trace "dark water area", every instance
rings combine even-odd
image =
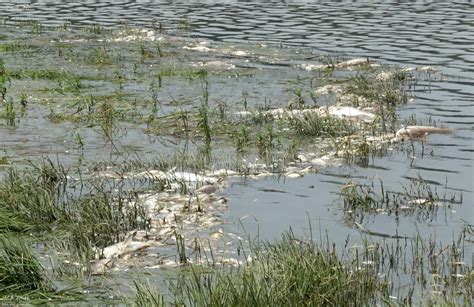
[[[431,66],[443,74],[441,80],[422,83],[414,90],[416,98],[398,110],[398,115],[402,120],[413,116],[426,123],[431,122],[453,128],[454,134],[430,136],[424,145],[423,156],[419,144],[414,160],[403,153],[393,152],[387,156],[373,158],[367,168],[349,165],[323,171],[317,175],[309,175],[299,179],[268,178],[260,181],[237,180],[223,193],[231,199],[228,215],[231,227],[240,228],[241,224],[252,233],[258,232],[265,238],[278,237],[281,231],[291,226],[300,231],[308,230],[308,218],[314,228],[328,229],[332,238],[343,241],[348,233],[357,235],[357,231],[344,224],[340,211],[340,197],[336,194],[349,178],[358,178],[360,182],[382,179],[386,185],[396,190],[411,179],[420,177],[449,192],[463,192],[463,204],[440,210],[436,219],[427,223],[422,223],[413,217],[397,219],[379,214],[368,221],[366,227],[386,233],[396,233],[409,236],[416,231],[425,236],[433,236],[449,242],[465,221],[474,223],[474,17],[474,3],[470,1],[459,2],[403,1],[371,2],[353,1],[327,2],[283,1],[262,1],[258,2],[238,1],[161,2],[157,1],[90,1],[75,3],[59,1],[0,1],[0,16],[5,23],[36,19],[46,26],[58,26],[69,22],[73,28],[99,24],[108,27],[116,27],[124,23],[150,29],[158,29],[161,23],[164,32],[170,35],[183,36],[196,41],[205,40],[233,43],[261,43],[296,50],[307,50],[315,55],[335,54],[352,57],[368,57],[384,63],[402,66]],[[10,139],[0,132],[5,146],[16,146],[17,135],[9,135]],[[267,192],[266,186],[284,193]],[[44,144],[46,153],[49,145]]]

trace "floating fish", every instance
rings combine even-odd
[[[213,185],[205,185],[195,190],[195,194],[212,194],[216,192],[219,188],[217,186]]]
[[[183,180],[183,181],[191,183],[191,182],[196,183],[214,183],[218,181],[218,179],[193,173],[185,172],[169,172],[171,173],[167,173],[167,178],[171,180]]]
[[[114,263],[113,259],[101,259],[93,261],[89,269],[90,269],[90,274],[93,275],[102,275],[106,273],[113,267]]]
[[[453,130],[449,128],[443,128],[427,126],[406,126],[406,127],[399,129],[396,133],[396,139],[402,139],[400,140],[411,139],[418,139],[423,138],[428,135],[431,134],[448,134],[453,132]]]
[[[311,71],[315,70],[324,69],[328,68],[330,66],[326,65],[318,64],[319,65],[311,64],[301,64],[300,67],[305,70],[307,71]]]
[[[303,174],[302,174],[298,172],[288,172],[284,174],[285,177],[290,178],[299,178],[303,177]]]
[[[356,108],[352,107],[342,107],[332,106],[328,108],[327,109],[329,114],[332,116],[340,118],[357,119],[370,122],[374,120],[376,117],[376,115],[372,113],[360,110]]]
[[[126,254],[135,252],[141,250],[150,246],[150,244],[143,242],[132,242],[133,238],[137,232],[133,232],[128,235],[124,240],[124,241],[114,244],[103,249],[99,255],[102,258],[107,259],[120,258]]]
[[[235,69],[236,67],[234,64],[228,63],[221,61],[210,61],[208,62],[200,62],[192,64],[192,66],[202,67],[204,68],[222,70],[226,70]]]
[[[215,50],[208,47],[200,45],[201,46],[184,46],[183,49],[195,51],[202,52],[210,52]]]
[[[357,66],[368,65],[373,63],[373,61],[371,61],[367,58],[358,58],[354,59],[342,62],[335,65],[336,68],[344,68]]]

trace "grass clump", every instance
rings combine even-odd
[[[287,121],[291,131],[297,135],[303,137],[313,137],[332,138],[350,135],[354,132],[355,128],[351,126],[348,122],[341,119],[329,116],[323,116],[313,113],[306,113],[299,116],[288,117]]]
[[[47,173],[40,174],[28,173],[21,173],[17,170],[11,168],[0,186],[0,200],[2,212],[7,212],[10,217],[10,221],[17,221],[16,225],[31,224],[31,228],[40,229],[49,228],[51,224],[67,218],[67,213],[64,208],[62,202],[57,200],[55,189],[56,185],[50,181],[56,178],[48,177]],[[19,227],[21,229],[26,227]]]
[[[173,296],[173,304],[191,306],[289,306],[310,305],[314,306],[327,305],[368,305],[386,288],[385,282],[380,282],[375,272],[369,269],[357,270],[352,268],[352,263],[341,261],[334,250],[319,246],[311,240],[300,240],[291,232],[287,232],[282,237],[280,241],[273,244],[267,243],[258,248],[251,263],[240,269],[228,271],[223,270],[216,273],[201,273],[194,270],[189,274],[182,276],[172,283],[170,289]],[[152,294],[149,287],[139,286],[137,290],[136,301],[150,303],[163,300],[163,295],[159,293]]]
[[[11,304],[21,302],[27,302],[30,304],[44,304],[53,300],[60,302],[77,301],[82,300],[82,294],[72,289],[57,290],[51,278],[36,256],[32,252],[31,248],[24,242],[26,240],[11,234],[0,234],[0,304]]]
[[[44,291],[48,291],[52,290],[52,286],[46,275],[42,266],[39,262],[33,255],[28,247],[21,241],[15,238],[7,237],[4,235],[0,235],[0,296],[13,292]]]
[[[386,213],[397,218],[401,215],[408,216],[413,216],[422,221],[433,220],[440,209],[445,208],[449,208],[453,205],[462,203],[463,199],[461,194],[447,194],[446,189],[444,194],[440,194],[437,189],[421,178],[410,179],[409,185],[401,186],[401,191],[389,191],[382,181],[380,181],[380,188],[376,188],[373,183],[370,185],[366,185],[350,182],[341,188],[341,193],[344,203],[344,212],[350,220],[358,219],[361,223],[366,214],[371,214]]]

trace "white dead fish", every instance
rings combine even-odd
[[[342,107],[332,106],[328,108],[327,109],[328,113],[332,116],[340,118],[357,119],[365,121],[373,121],[376,117],[376,115],[372,113],[360,110],[356,108],[352,107]]]
[[[184,46],[183,49],[188,50],[196,51],[201,52],[209,52],[214,51],[214,50],[208,47],[200,45],[201,46]]]
[[[212,194],[218,191],[219,187],[214,185],[205,185],[195,190],[195,194]]]
[[[290,178],[299,178],[303,177],[303,174],[296,172],[288,172],[284,174],[285,177]]]
[[[207,177],[208,176],[212,176],[214,177],[217,176],[219,177],[224,176],[235,176],[239,174],[238,172],[228,169],[220,169],[218,170],[206,172]]]
[[[403,140],[408,139],[419,139],[424,137],[430,134],[448,134],[453,132],[453,130],[449,128],[443,128],[427,126],[406,126],[406,127],[399,129],[396,133],[396,138],[399,139]]]
[[[100,254],[103,258],[108,259],[119,258],[129,253],[133,253],[146,248],[150,246],[150,244],[145,242],[134,242],[132,241],[136,233],[137,232],[133,232],[126,237],[124,241],[114,244],[103,249],[102,253]]]
[[[167,173],[167,178],[170,180],[182,180],[186,182],[193,182],[210,183],[214,183],[218,181],[218,179],[197,174],[193,173],[185,172],[171,172]]]
[[[339,63],[334,66],[337,68],[345,68],[357,66],[367,65],[373,63],[373,61],[371,61],[367,58],[357,58],[355,59],[349,60]]]
[[[143,178],[151,180],[156,180],[165,179],[167,174],[162,171],[156,170],[148,170],[146,171],[145,171],[131,175],[135,178]]]
[[[90,274],[93,275],[103,275],[107,272],[113,267],[114,261],[111,259],[101,259],[93,261],[93,262],[90,267]]]
[[[297,157],[298,160],[302,162],[307,162],[308,160],[309,159],[305,156],[301,154],[300,153]]]
[[[337,158],[332,156],[321,156],[323,157],[313,159],[310,161],[312,165],[325,166],[333,165],[338,166],[343,164],[343,160],[341,158]]]
[[[311,64],[301,64],[300,67],[305,70],[307,71],[311,71],[315,70],[324,69],[329,67],[328,65],[324,65],[318,64],[319,65]]]
[[[314,91],[314,94],[319,95],[326,95],[330,93],[334,93],[338,94],[342,93],[342,86],[337,84],[329,84],[319,88]]]
[[[248,55],[247,52],[239,50],[238,50],[231,52],[232,55],[239,56],[246,56]]]
[[[103,249],[101,255],[99,256],[103,256],[101,258],[109,259],[116,258],[123,254],[125,250],[127,245],[133,240],[134,233],[130,233],[124,240],[124,241],[114,244]]]
[[[425,66],[421,67],[408,67],[401,70],[403,72],[411,72],[415,71],[430,72],[434,72],[438,71],[432,66]]]
[[[394,71],[386,71],[379,73],[376,77],[377,80],[382,81],[386,81],[392,79],[396,74],[396,72]]]
[[[228,63],[221,61],[210,61],[208,62],[200,62],[191,64],[191,66],[200,67],[211,69],[220,70],[226,70],[235,69],[236,67],[234,64]]]

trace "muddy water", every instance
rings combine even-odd
[[[403,66],[430,65],[445,75],[441,80],[417,84],[413,91],[417,97],[397,112],[402,120],[413,116],[426,123],[430,121],[456,129],[453,134],[429,136],[423,145],[415,143],[415,154],[404,151],[394,151],[383,157],[373,157],[366,168],[353,165],[322,168],[319,174],[307,175],[297,179],[286,179],[276,176],[258,180],[233,180],[221,194],[231,199],[226,214],[229,229],[241,231],[242,227],[253,236],[272,239],[291,226],[297,232],[307,232],[309,219],[313,229],[327,230],[332,240],[342,243],[348,234],[358,239],[358,232],[344,222],[341,200],[338,194],[341,186],[351,180],[368,184],[382,180],[387,187],[396,191],[418,177],[428,180],[441,193],[463,193],[463,204],[440,209],[435,218],[427,221],[414,217],[395,217],[381,214],[364,218],[364,226],[374,232],[411,236],[418,231],[423,237],[433,237],[448,243],[464,222],[474,223],[474,57],[474,4],[470,2],[442,3],[341,3],[309,4],[299,0],[286,4],[261,2],[251,4],[237,1],[194,3],[184,3],[144,1],[106,2],[89,2],[82,4],[43,1],[23,2],[0,1],[0,17],[16,20],[38,20],[47,25],[60,25],[69,21],[74,28],[97,24],[113,27],[124,22],[150,28],[161,22],[168,35],[180,35],[193,39],[205,39],[228,43],[246,44],[250,41],[285,47],[282,52],[289,67],[296,63],[291,58],[299,50],[314,54],[333,53],[355,57],[371,57],[381,62]],[[45,114],[33,115],[37,121],[28,125],[42,132],[32,135],[26,126],[13,132],[4,126],[0,127],[2,145],[10,156],[37,157],[52,153],[74,160],[74,154],[71,150],[74,134],[64,140],[64,129],[72,128],[66,125],[56,130],[42,123]],[[234,85],[223,85],[219,91],[211,93],[211,99],[228,99],[248,92],[267,97],[278,103],[289,95],[284,92],[272,92],[270,72],[257,92],[251,80],[238,81],[236,91]],[[137,127],[124,126],[122,144],[141,150],[148,155],[164,147],[156,145],[156,139],[140,136]],[[89,131],[88,151],[97,161],[104,158],[104,144],[99,132]],[[277,69],[268,64],[251,63],[252,68]],[[118,155],[109,144],[105,144],[106,150],[111,157]],[[290,74],[282,65],[281,72]]]

